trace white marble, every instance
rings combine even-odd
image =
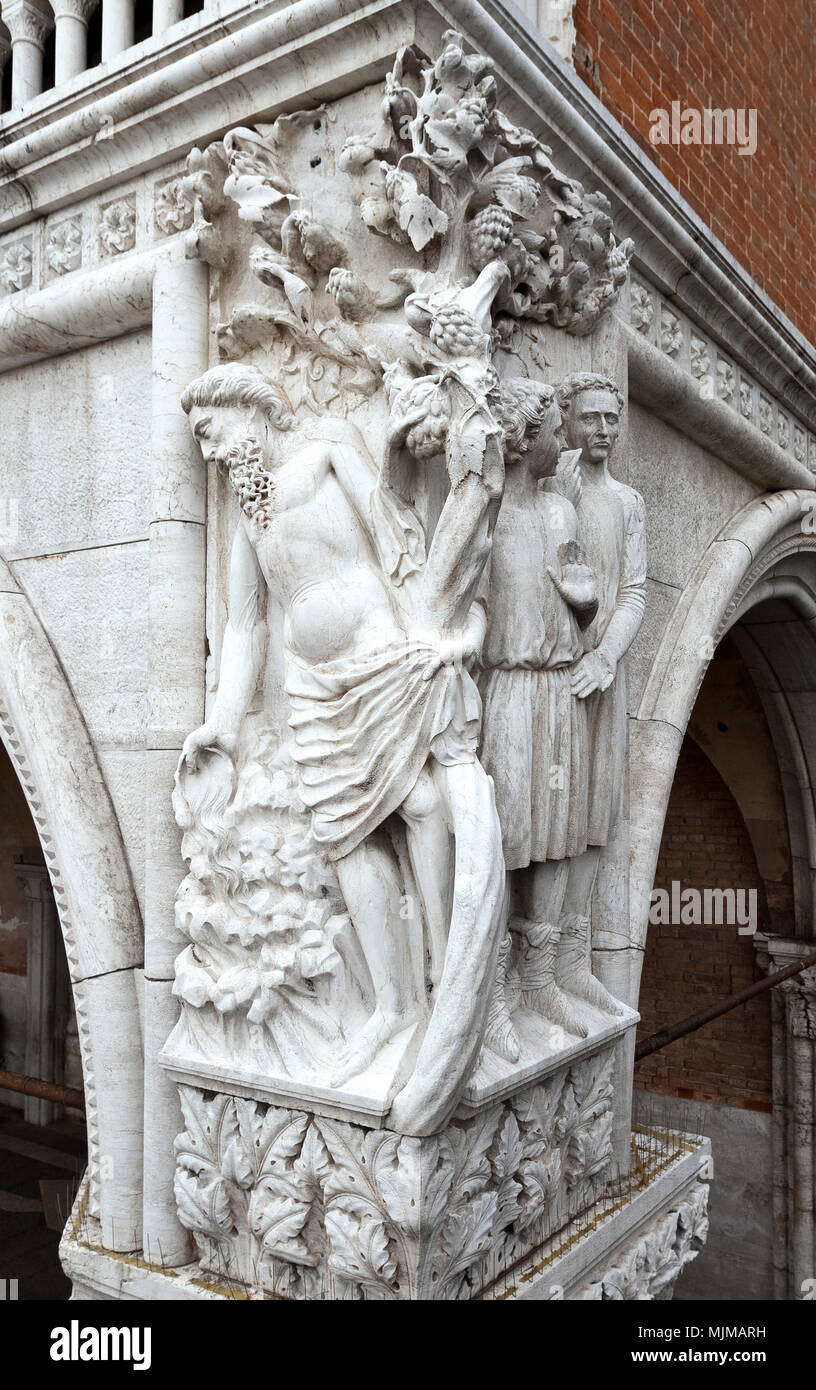
[[[137,887],[128,930],[80,936],[104,987],[75,972],[91,1136],[95,1248],[65,1255],[80,1287],[119,1297],[224,1297],[189,1256],[187,1208],[176,1209],[173,1139],[182,1132],[178,1082],[233,1125],[305,1121],[309,1181],[345,1201],[340,1160],[323,1172],[319,1133],[343,1134],[350,1149],[435,1153],[498,1116],[505,1127],[520,1097],[613,1058],[586,1141],[628,1162],[632,1032],[647,905],[678,746],[713,644],[735,619],[769,596],[810,622],[812,540],[804,525],[815,436],[814,354],[652,171],[519,13],[499,4],[391,5],[374,19],[354,0],[280,8],[265,1],[238,15],[226,7],[175,25],[173,4],[157,7],[159,35],[4,118],[0,168],[0,407],[21,445],[8,464],[19,509],[5,592],[32,603],[75,698],[69,726],[85,725],[117,874]],[[663,1296],[691,1247],[670,1190],[646,1195],[629,1228],[593,1232],[596,1265],[576,1267],[571,1289],[590,1299]],[[809,923],[814,747],[799,639],[763,638],[751,669],[762,673],[795,824],[797,923]],[[506,723],[471,691],[505,669],[488,657],[501,559],[524,534],[519,596],[542,558],[541,652],[512,671],[535,675],[536,697],[516,699]],[[512,817],[473,756],[504,740],[500,766],[518,768],[526,714],[538,716],[527,743],[571,803],[566,816],[530,811],[538,848],[503,868]],[[43,746],[27,784],[95,886],[64,807],[87,833],[72,790],[41,801],[59,739],[33,700],[31,739]],[[395,1290],[390,1250],[356,1215],[329,1230],[347,1262],[372,1249],[371,1291]],[[632,725],[592,752],[576,710],[612,692],[619,713],[627,692]],[[315,690],[331,664],[350,698],[345,762],[319,742],[332,689]],[[620,813],[578,853],[592,764]],[[382,739],[373,734],[356,669],[385,647]],[[486,59],[468,60],[442,32],[458,13],[468,42],[496,61],[512,122],[498,115]],[[432,58],[448,50],[417,103],[417,56],[401,52],[383,111],[386,69],[417,31]],[[336,769],[364,833],[348,854],[333,818]],[[232,1243],[247,1254],[253,1181],[243,1175]],[[607,432],[596,460],[574,417],[583,398]],[[506,1154],[492,1131],[482,1196],[492,1205]],[[104,1243],[160,1256],[168,1275],[104,1255]],[[572,721],[568,740],[543,718],[545,692]],[[630,561],[642,541],[637,492],[645,501],[649,577]],[[392,759],[395,799],[376,802],[377,775]],[[611,494],[624,532],[599,540]],[[638,239],[638,280],[627,293],[628,234]],[[582,453],[546,480],[562,443]],[[34,678],[8,638],[20,691]],[[97,900],[75,882],[83,928]],[[418,653],[431,669],[421,691],[411,663]],[[563,384],[581,372],[595,379],[577,393]],[[531,768],[518,786],[541,791]],[[116,1157],[112,1183],[98,1155]],[[18,690],[14,730],[26,724]]]

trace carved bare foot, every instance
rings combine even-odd
[[[387,1013],[378,1005],[372,1016],[347,1046],[343,1050],[331,1075],[331,1087],[338,1087],[351,1078],[359,1075],[370,1066],[379,1052],[404,1025],[404,1020],[393,1014]]]

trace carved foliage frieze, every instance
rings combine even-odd
[[[634,1301],[670,1299],[676,1282],[683,1269],[702,1249],[708,1234],[708,1183],[698,1180],[688,1194],[669,1211],[655,1220],[648,1229],[624,1249],[601,1279],[592,1280],[574,1295],[576,1299],[590,1301]]]
[[[457,1119],[438,1135],[419,1139],[183,1086],[180,1090],[186,1129],[177,1141],[176,1194],[180,1219],[194,1234],[204,1269],[288,1298],[463,1299],[478,1291],[473,1272],[481,1261],[506,1247],[510,1258],[535,1248],[554,1202],[583,1199],[582,1187],[611,1163],[611,1049],[603,1054],[559,1071],[554,1077],[469,1119]]]

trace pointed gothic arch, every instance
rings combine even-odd
[[[88,731],[57,656],[29,600],[0,557],[0,735],[26,796],[41,842],[57,904],[73,990],[81,1048],[86,1105],[92,1210],[101,1220],[104,1245],[113,1251],[134,1249],[140,1242],[143,1114],[143,1061],[135,972],[143,962],[142,923],[117,819]]]

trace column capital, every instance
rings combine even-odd
[[[26,897],[29,901],[39,901],[45,899],[52,891],[47,866],[42,862],[17,861],[14,867],[16,876],[24,890]]]
[[[787,1029],[792,1037],[816,1042],[816,969],[808,969],[780,986],[785,996]]]
[[[86,25],[100,0],[52,0],[52,8],[57,21],[66,17],[80,21]]]
[[[2,7],[2,18],[11,35],[12,47],[19,42],[28,42],[42,50],[47,36],[54,26],[54,17],[50,10],[46,10],[33,0],[4,0]]]

